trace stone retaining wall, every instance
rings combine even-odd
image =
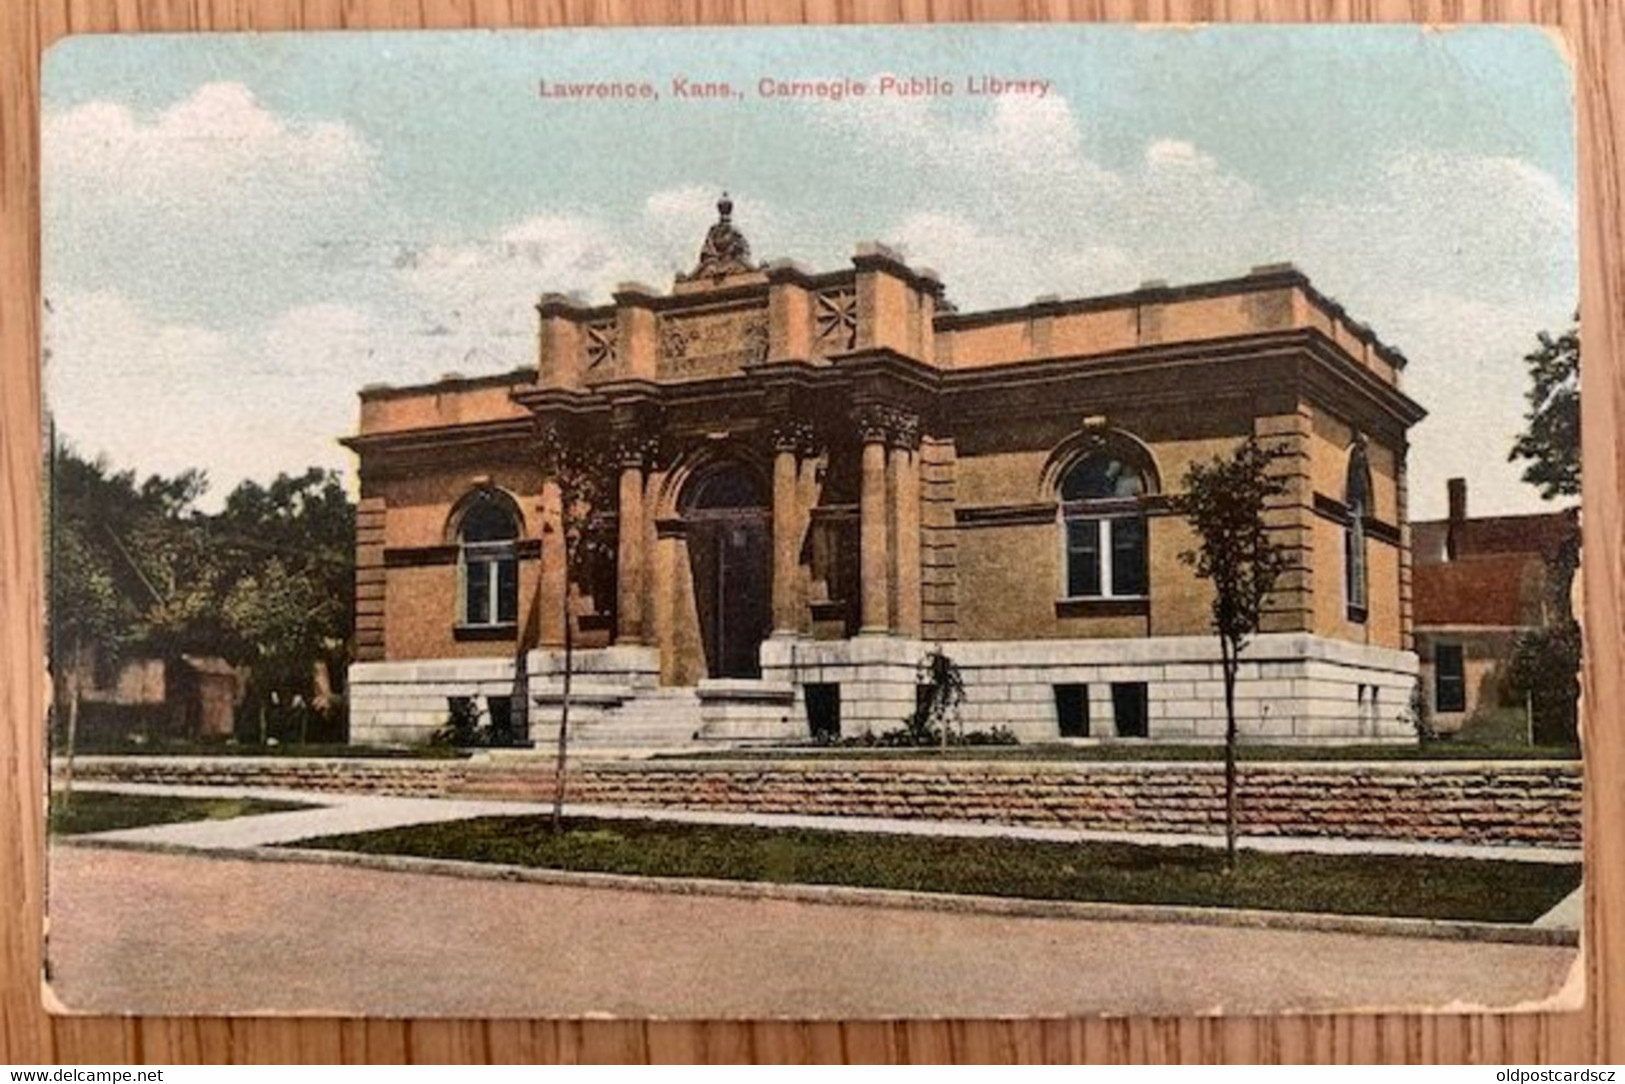
[[[574,802],[638,807],[834,816],[873,816],[986,822],[1110,831],[1214,833],[1223,830],[1223,770],[1215,763],[1073,763],[784,760],[780,761],[583,762],[571,770],[569,797]],[[1497,844],[1579,845],[1581,830],[1581,772],[1573,762],[1244,763],[1240,772],[1241,826],[1245,834]],[[545,801],[551,793],[551,770],[541,760],[424,761],[234,758],[86,758],[76,763],[79,780],[282,788],[421,796],[497,797]]]

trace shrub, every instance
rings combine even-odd
[[[470,696],[448,696],[448,721],[430,737],[430,746],[442,748],[497,748],[525,746],[528,738],[523,727],[512,709],[512,697],[494,696],[487,698],[489,714],[482,710],[478,698]]]
[[[1507,688],[1515,695],[1527,697],[1533,713],[1532,727],[1536,744],[1574,744],[1578,739],[1578,702],[1580,690],[1579,674],[1582,652],[1581,630],[1576,622],[1570,621],[1550,627],[1530,630],[1519,635],[1514,646],[1507,673]]]
[[[469,747],[483,744],[481,737],[480,712],[476,698],[465,696],[453,696],[448,698],[448,722],[431,735],[430,744],[440,746]]]
[[[1438,741],[1440,737],[1427,706],[1422,680],[1419,678],[1413,686],[1404,716],[1416,733],[1419,744],[1425,745]]]
[[[943,732],[936,728],[917,728],[906,724],[895,728],[877,733],[871,732],[831,741],[823,741],[818,743],[834,747],[883,748],[915,748],[941,746],[1005,746],[1019,744],[1019,738],[1006,726],[996,726],[989,730],[948,731],[944,742]]]

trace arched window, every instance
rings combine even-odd
[[[1076,461],[1062,477],[1060,491],[1065,560],[1065,591],[1067,598],[1140,598],[1148,593],[1146,530],[1141,498],[1150,491],[1145,473],[1107,450],[1097,450]]]
[[[1358,440],[1351,449],[1345,485],[1345,504],[1347,519],[1344,530],[1344,579],[1347,616],[1352,621],[1364,621],[1368,610],[1368,574],[1366,522],[1371,513],[1371,481],[1364,443]]]
[[[515,624],[517,620],[518,596],[518,565],[516,545],[519,534],[518,517],[506,498],[492,491],[481,491],[471,499],[460,520],[458,534],[461,589],[460,624],[473,627],[489,627]]]

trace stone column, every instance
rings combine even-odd
[[[887,426],[880,410],[871,406],[859,412],[857,419],[861,444],[860,537],[860,635],[886,635],[890,629],[890,600],[889,519],[887,506],[886,447]]]
[[[796,635],[799,619],[795,587],[798,567],[800,533],[798,528],[801,517],[798,502],[797,482],[798,464],[797,443],[793,434],[782,432],[775,434],[772,503],[773,554],[772,559],[772,636],[781,638]]]
[[[893,432],[893,441],[889,453],[890,490],[895,502],[892,510],[893,588],[892,623],[894,631],[905,636],[918,638],[921,633],[921,549],[919,435],[917,419],[905,416]]]
[[[539,582],[539,643],[541,647],[562,648],[564,643],[565,595],[567,588],[567,567],[562,518],[562,500],[560,487],[556,480],[549,478],[543,481],[538,505],[541,543]]]
[[[643,643],[643,630],[645,547],[643,458],[640,450],[628,445],[621,451],[617,527],[617,604],[615,644],[620,645],[636,645]]]

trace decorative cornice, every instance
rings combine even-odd
[[[405,546],[385,547],[383,551],[384,567],[389,568],[428,567],[454,565],[458,560],[461,547],[456,544],[439,544],[426,546]],[[541,552],[541,543],[539,539],[519,539],[514,542],[514,554],[521,559],[533,559],[539,557]]]
[[[967,527],[1000,526],[1053,524],[1057,517],[1057,505],[1053,502],[1039,502],[1022,505],[960,506],[954,509],[956,526]]]
[[[453,425],[437,426],[358,434],[340,439],[339,444],[359,453],[382,451],[410,451],[422,448],[443,449],[454,446],[524,438],[530,431],[530,422],[523,418],[515,418]]]

